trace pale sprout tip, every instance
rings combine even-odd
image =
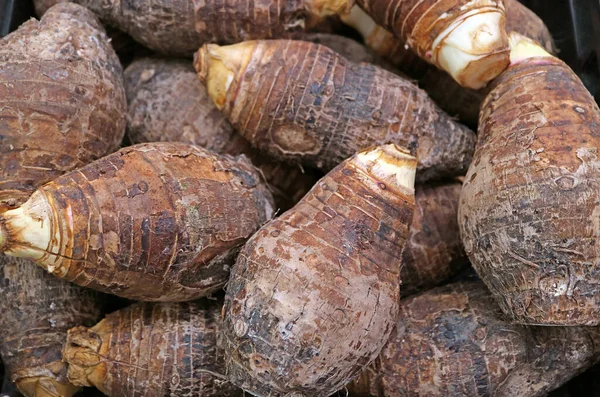
[[[533,40],[515,32],[509,32],[510,54],[510,60],[511,64],[515,64],[527,59],[537,57],[552,57],[552,55],[545,50],[541,45]]]

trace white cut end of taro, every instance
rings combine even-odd
[[[432,47],[432,61],[451,75],[462,86],[477,89],[484,87],[489,81],[501,73],[509,65],[509,54],[508,41],[505,29],[504,15],[502,11],[494,8],[486,9],[480,8],[464,14],[441,33],[434,41]]]
[[[543,57],[554,57],[546,51],[540,44],[516,32],[509,32],[510,54],[510,64],[515,64],[530,58]]]
[[[346,24],[354,28],[366,39],[373,33],[378,26],[372,18],[361,9],[358,5],[354,5],[351,9],[349,13],[340,16],[341,20]]]
[[[357,154],[355,161],[360,165],[364,166],[368,173],[374,177],[382,183],[381,188],[386,189],[388,185],[392,188],[406,189],[412,192],[414,188],[417,160],[406,151],[393,144],[389,144],[372,149],[366,150]]]
[[[12,239],[9,250],[4,253],[7,255],[35,260],[44,256],[51,247],[52,235],[52,209],[50,205],[43,194],[38,191],[32,195],[28,201],[18,208],[5,212],[4,217],[7,230],[10,230],[10,238]]]

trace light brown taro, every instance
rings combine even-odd
[[[223,336],[228,378],[235,384],[256,396],[283,397],[316,397],[327,396],[339,389],[375,358],[390,334],[398,312],[401,257],[413,214],[415,159],[392,144],[361,152],[338,166],[327,175],[293,208],[265,225],[246,243],[237,260],[228,283],[224,312]]]
[[[514,33],[512,40],[511,67],[496,80],[482,107],[477,147],[474,160],[466,176],[459,208],[459,224],[464,245],[473,265],[504,311],[516,322],[530,324],[576,325],[597,325],[600,321],[600,285],[598,281],[600,246],[599,204],[600,200],[600,164],[598,160],[600,111],[593,98],[572,70],[563,62],[551,56],[538,45]]]

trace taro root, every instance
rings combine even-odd
[[[397,324],[381,354],[373,364],[348,386],[349,397],[394,397],[417,396],[421,397],[454,396],[474,397],[478,396],[509,397],[520,396],[541,397],[591,366],[600,359],[600,331],[594,327],[527,327],[513,323],[505,317],[482,282],[476,281],[450,284],[402,300]]]
[[[225,376],[224,356],[217,344],[220,321],[221,304],[202,299],[194,302],[172,303],[137,303],[108,315],[101,322],[90,328],[81,326],[71,329],[68,334],[63,354],[68,366],[68,377],[74,384],[82,386],[94,386],[109,397],[180,397],[192,395],[206,397],[242,397],[242,391],[230,383]]]
[[[244,246],[233,268],[227,291],[224,309],[223,338],[226,357],[227,374],[232,383],[255,395],[275,397],[292,396],[298,397],[326,396],[341,388],[376,358],[392,330],[398,311],[401,257],[413,214],[416,159],[394,145],[388,145],[361,152],[341,164],[324,177],[295,207],[263,226]]]
[[[299,39],[322,45],[329,48],[349,61],[356,63],[367,63],[374,64],[392,72],[405,78],[406,76],[382,56],[377,53],[363,44],[350,38],[336,34],[312,33],[308,33],[301,36]]]
[[[196,299],[222,288],[228,278],[230,266],[243,243],[264,223],[273,216],[272,198],[256,168],[244,157],[221,156],[192,145],[180,143],[148,143],[125,148],[78,170],[68,173],[41,187],[23,205],[0,216],[0,250],[7,255],[31,259],[56,276],[77,284],[130,299],[154,301],[180,301]]]
[[[466,176],[459,207],[459,224],[464,245],[471,262],[502,308],[514,321],[527,324],[596,325],[600,322],[600,286],[598,279],[600,248],[598,216],[600,197],[600,163],[598,159],[600,111],[593,98],[575,74],[565,63],[550,55],[540,46],[518,34],[511,34],[511,67],[494,82],[482,107],[477,148],[473,162]]]
[[[68,382],[66,365],[62,361],[61,351],[67,330],[78,325],[92,325],[101,318],[103,306],[100,294],[56,278],[27,260],[0,256],[0,273],[2,281],[0,283],[0,352],[8,373],[8,377],[25,396],[50,397],[73,396],[80,388]]]
[[[229,46],[206,45],[197,53],[196,68],[216,106],[224,112],[233,125],[252,145],[278,159],[316,167],[328,171],[360,150],[382,144],[393,143],[409,149],[419,160],[417,176],[419,181],[463,174],[467,169],[474,148],[475,136],[472,131],[456,122],[442,111],[424,92],[410,82],[374,65],[350,62],[327,47],[309,42],[288,40],[252,41]]]
[[[40,184],[50,181],[65,172],[84,165],[95,159],[118,149],[126,129],[126,105],[121,66],[97,18],[85,8],[71,4],[60,4],[53,8],[39,21],[31,20],[22,25],[19,29],[0,40],[0,153],[0,209],[15,205],[25,200]]]
[[[36,13],[39,17],[42,17],[45,12],[53,6],[59,3],[69,2],[69,0],[33,0],[34,5]]]
[[[190,56],[201,46],[206,43],[234,43],[254,39],[268,39],[290,37],[309,30],[314,27],[319,29],[319,24],[325,20],[329,23],[327,17],[347,12],[351,3],[347,0],[291,0],[285,1],[259,0],[251,2],[228,2],[220,0],[205,1],[191,0],[132,0],[126,1],[86,0],[73,0],[98,14],[103,21],[124,31],[137,41],[149,48],[162,53],[183,56]]]

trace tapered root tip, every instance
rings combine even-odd
[[[510,54],[510,60],[511,66],[530,58],[543,57],[554,57],[544,49],[539,43],[516,32],[509,32]],[[0,245],[1,247],[1,240]]]
[[[29,377],[20,379],[14,383],[19,390],[25,397],[70,397],[76,394],[81,388],[67,382],[66,383],[62,383],[53,378],[45,376],[40,376],[36,377]]]
[[[410,193],[414,194],[414,186],[417,163],[417,159],[406,150],[394,144],[389,144],[359,152],[352,160],[357,166],[380,182],[381,188],[402,192],[403,194]]]
[[[199,79],[206,87],[209,95],[218,109],[222,110],[227,101],[230,88],[237,85],[236,83],[243,74],[247,65],[251,59],[253,51],[256,45],[255,41],[249,41],[229,46],[220,46],[212,44],[206,44],[195,54],[194,63]]]
[[[502,10],[492,8],[474,10],[462,16],[439,35],[434,42],[432,55],[434,63],[446,71],[462,86],[474,89],[482,88],[491,80],[496,77],[508,67],[510,61],[508,37],[505,31],[505,18]]]
[[[67,376],[70,382],[77,386],[96,387],[102,390],[107,369],[106,364],[102,356],[102,349],[103,345],[101,335],[85,327],[79,326],[68,331],[67,338],[63,351],[63,361],[68,364]]]

